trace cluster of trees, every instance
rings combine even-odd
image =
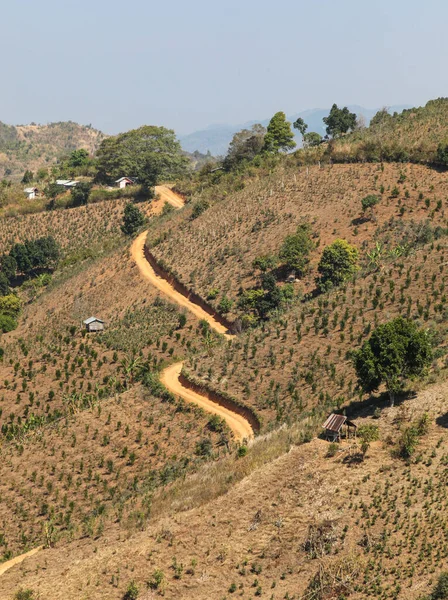
[[[146,190],[151,190],[160,179],[171,179],[176,178],[185,173],[188,164],[188,160],[183,153],[174,131],[162,127],[148,126],[143,127],[103,140],[98,150],[96,158],[97,180],[102,183],[109,183],[124,175],[135,177]]]
[[[277,280],[285,275],[304,276],[309,269],[310,254],[316,247],[311,226],[307,223],[300,224],[295,233],[286,237],[277,255],[263,255],[256,258],[253,262],[253,268],[260,271],[260,278],[259,283],[256,287],[241,292],[238,306],[248,314],[245,324],[252,324],[261,319],[267,319],[273,311],[279,308],[293,296],[293,288],[288,284],[281,286],[277,285]],[[358,250],[345,240],[338,239],[324,248],[317,268],[318,274],[316,281],[317,290],[323,293],[347,280],[356,272],[359,255]]]
[[[285,113],[280,111],[273,116],[266,129],[260,124],[253,125],[251,129],[244,129],[234,135],[223,163],[224,169],[228,171],[234,169],[240,165],[254,160],[257,156],[270,155],[293,150],[296,146],[293,132],[291,128],[291,123],[287,121]],[[322,119],[326,126],[327,139],[339,137],[355,129],[358,124],[356,114],[350,112],[347,107],[340,108],[334,103],[328,116]],[[303,146],[309,148],[320,145],[324,139],[318,132],[307,132],[308,126],[303,119],[298,117],[292,125],[302,136]]]
[[[55,268],[58,262],[60,255],[60,250],[58,245],[52,235],[31,240],[27,240],[22,243],[17,243],[12,246],[9,254],[5,254],[0,257],[0,277],[4,287],[6,280],[8,287],[18,274],[29,276],[35,275],[45,270],[51,270]]]

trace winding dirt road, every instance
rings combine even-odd
[[[254,433],[251,425],[244,417],[192,390],[183,386],[179,379],[183,363],[179,362],[170,366],[162,372],[161,377],[162,382],[168,390],[188,402],[193,402],[208,412],[218,415],[224,419],[234,434],[237,441],[252,438]],[[213,329],[229,339],[233,337],[228,331],[227,327],[221,323],[213,316],[173,287],[171,283],[156,273],[154,269],[146,259],[144,252],[145,243],[148,231],[145,231],[138,236],[131,246],[131,254],[140,271],[141,275],[165,295],[181,306],[187,309],[199,319],[207,321]],[[161,198],[177,208],[181,208],[184,204],[183,199],[176,195],[172,190],[165,186],[156,186],[156,192]]]
[[[175,395],[182,397],[185,401],[195,403],[206,411],[224,418],[227,424],[234,434],[236,441],[242,441],[253,437],[253,429],[247,420],[243,417],[209,399],[193,390],[184,387],[179,380],[183,364],[183,362],[172,364],[161,373],[161,383]]]
[[[27,558],[35,554],[40,551],[43,547],[37,547],[24,554],[17,556],[12,559],[0,564],[0,576],[4,574],[8,570],[14,566],[22,562]]]
[[[168,202],[172,205],[177,208],[181,208],[184,206],[184,202],[182,198],[172,191],[169,187],[165,186],[155,186],[155,191],[162,201]]]

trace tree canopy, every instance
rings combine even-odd
[[[72,151],[69,157],[68,162],[68,166],[72,168],[82,167],[86,165],[90,162],[89,155],[88,151],[82,148],[78,149]]]
[[[399,317],[389,322],[378,326],[373,332],[371,336],[354,355],[354,362],[359,384],[365,392],[373,392],[384,382],[389,394],[391,404],[393,407],[395,394],[402,390],[404,382],[409,378],[423,374],[432,361],[431,343],[425,330],[419,329],[413,321]]]
[[[141,184],[147,188],[153,187],[160,179],[171,179],[180,175],[185,171],[188,163],[187,158],[183,155],[180,144],[176,138],[174,131],[163,127],[151,126],[145,126],[113,137],[106,138],[102,142],[97,153],[97,161],[98,179],[102,181],[115,180],[122,176],[136,177]]]
[[[228,171],[234,168],[240,163],[246,160],[249,161],[253,159],[256,155],[260,153],[263,147],[266,130],[261,124],[255,124],[249,129],[244,129],[234,134],[232,141],[230,143],[228,152],[224,162],[224,166]]]
[[[15,260],[17,267],[17,271],[25,275],[29,275],[43,269],[51,269],[55,267],[59,259],[60,253],[59,247],[55,240],[51,235],[33,240],[27,240],[23,243],[16,243],[11,249],[9,255]]]
[[[327,127],[326,128],[326,133],[334,138],[346,133],[351,130],[355,129],[357,122],[357,118],[355,113],[351,113],[347,107],[341,108],[343,109],[338,108],[337,104],[334,103],[328,116],[323,118],[323,121]]]
[[[291,124],[286,120],[286,116],[284,112],[277,112],[270,121],[267,128],[267,132],[264,139],[264,151],[271,153],[277,153],[280,151],[286,152],[295,148],[296,144],[294,140],[294,135],[291,129]]]
[[[124,212],[123,223],[121,227],[123,233],[130,236],[134,235],[138,230],[145,222],[145,218],[143,214],[137,206],[132,203],[128,203],[125,207]]]
[[[345,240],[338,239],[324,249],[318,267],[318,271],[320,275],[318,282],[319,287],[324,290],[342,283],[356,271],[358,258],[359,254],[357,249]]]
[[[303,139],[304,146],[305,148],[318,146],[320,145],[322,141],[322,137],[319,133],[315,132],[309,132],[304,134]]]
[[[303,119],[299,117],[296,120],[293,124],[293,127],[298,130],[300,134],[304,137],[307,129],[308,129],[308,126]]]
[[[86,205],[88,202],[91,190],[91,184],[87,182],[80,182],[70,190],[72,201],[72,206],[76,207],[79,206]]]
[[[313,242],[310,235],[311,231],[309,224],[301,224],[298,228],[296,233],[286,237],[280,250],[279,257],[289,269],[295,270],[299,275],[303,275],[307,268],[309,263],[309,255],[314,246]]]

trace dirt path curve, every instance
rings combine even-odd
[[[184,206],[184,202],[182,198],[172,191],[169,187],[161,185],[162,186],[155,186],[155,191],[162,201],[168,202],[172,205],[177,208],[181,208]]]
[[[23,562],[26,558],[30,557],[40,551],[43,547],[37,547],[24,554],[17,556],[10,560],[0,564],[0,576],[4,574],[8,570],[14,566]]]
[[[161,380],[168,390],[179,396],[186,401],[195,403],[208,412],[218,415],[224,419],[234,434],[236,439],[240,441],[253,437],[253,430],[249,422],[243,417],[201,395],[198,393],[183,386],[179,379],[183,363],[179,362],[170,366],[161,373]],[[138,236],[131,246],[131,254],[139,269],[142,276],[163,293],[179,305],[187,309],[198,318],[207,321],[213,329],[229,339],[233,337],[224,325],[219,322],[200,306],[194,303],[178,291],[165,279],[156,273],[145,257],[144,252],[147,230]],[[184,204],[183,199],[178,196],[169,188],[165,186],[156,186],[156,193],[160,196],[161,200],[165,200],[177,208],[181,208]]]
[[[253,430],[250,424],[245,418],[218,404],[194,391],[183,386],[179,379],[183,364],[184,363],[180,362],[169,366],[161,373],[161,381],[166,388],[174,394],[181,397],[186,401],[195,403],[206,411],[224,418],[226,422],[234,434],[237,441],[242,441],[253,437]]]

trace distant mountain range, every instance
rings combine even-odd
[[[179,136],[183,149],[188,152],[198,151],[202,153],[210,152],[213,156],[226,155],[228,146],[234,134],[244,128],[249,128],[254,124],[258,122],[265,126],[269,123],[269,119],[261,121],[252,121],[242,124],[237,125],[219,124],[211,125],[203,130],[196,131],[186,135]],[[325,133],[325,127],[322,119],[329,114],[330,108],[326,109],[311,109],[292,115],[288,116],[288,120],[293,122],[299,117],[303,118],[308,125],[308,131],[314,131],[324,135]],[[371,109],[355,105],[347,107],[358,115],[363,115],[367,125],[379,109]],[[389,107],[390,113],[401,112],[407,108],[411,108],[411,105],[399,105]],[[300,144],[301,138],[298,134],[295,139]]]

